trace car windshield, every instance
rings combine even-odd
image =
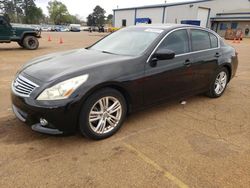
[[[160,34],[164,30],[154,29],[148,29],[138,30],[124,29],[116,32],[108,36],[102,40],[91,47],[90,50],[95,50],[100,51],[104,53],[116,54],[119,55],[136,56],[141,55],[150,45]]]

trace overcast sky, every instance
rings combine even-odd
[[[102,7],[106,10],[107,14],[111,13],[112,15],[113,11],[112,10],[118,7],[121,8],[131,7],[135,6],[139,6],[155,4],[160,4],[165,2],[165,0],[59,0],[62,2],[66,5],[69,11],[69,13],[74,15],[77,14],[81,16],[85,21],[87,19],[86,18],[92,11],[96,5],[100,5]],[[37,5],[37,6],[42,8],[45,14],[48,14],[47,7],[48,1],[50,0],[37,0],[35,1]],[[167,0],[167,2],[172,3],[172,2],[189,1],[187,0]]]

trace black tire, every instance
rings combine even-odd
[[[91,139],[98,140],[104,139],[109,137],[116,133],[119,130],[123,123],[126,117],[127,111],[127,106],[126,101],[122,94],[118,91],[114,89],[110,88],[106,88],[98,91],[93,94],[89,97],[87,99],[84,103],[81,110],[79,120],[79,127],[82,134],[83,135]],[[110,97],[117,100],[120,107],[119,114],[119,122],[118,119],[116,125],[112,127],[110,123],[107,121],[111,121],[105,119],[105,124],[104,128],[106,132],[106,127],[107,125],[107,129],[111,128],[113,129],[108,132],[104,133],[98,133],[94,130],[93,129],[93,125],[90,121],[89,119],[91,110],[99,104],[98,101],[104,98],[105,97]],[[97,128],[101,120],[97,120],[95,129],[96,127]],[[103,116],[100,119],[104,118],[104,114],[98,116]],[[110,102],[107,103],[112,105],[111,100]],[[105,117],[105,118],[109,119],[109,116]],[[113,113],[119,113],[117,112],[119,111],[115,112]],[[118,114],[114,115],[115,116]]]
[[[227,68],[223,67],[219,69],[215,74],[210,85],[208,92],[206,94],[208,97],[213,98],[218,98],[222,96],[226,89],[230,78],[229,77],[229,73]],[[226,81],[223,91],[222,89],[219,93],[217,92],[216,91],[216,81],[219,76],[221,73],[225,73],[226,75]]]
[[[35,50],[39,47],[39,43],[38,39],[34,36],[26,36],[23,40],[23,44],[26,49],[31,50]]]
[[[23,48],[24,48],[23,42],[19,41],[21,42],[18,42],[18,45]]]

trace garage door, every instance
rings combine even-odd
[[[201,21],[201,22],[200,26],[204,27],[208,26],[207,25],[209,14],[209,9],[203,8],[198,8],[198,14],[197,19]]]

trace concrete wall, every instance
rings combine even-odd
[[[165,22],[163,23],[180,23],[182,19],[183,20],[191,20],[196,19],[197,15],[197,6],[195,6],[191,8],[189,4],[187,4],[185,5],[174,6],[168,7],[167,6],[166,11]]]
[[[181,5],[177,6],[167,7],[166,12],[167,17],[166,15],[165,23],[180,23],[181,20],[188,19],[197,19],[198,13],[198,8],[201,7],[205,8],[209,8],[211,9],[210,13],[210,17],[215,17],[217,13],[221,13],[226,11],[226,12],[237,9],[245,9],[250,8],[250,2],[247,0],[212,0],[214,1],[198,3]],[[209,23],[208,27],[210,27],[210,20]]]
[[[164,23],[180,23],[181,20],[192,19],[196,20],[198,15],[198,8],[201,7],[205,8],[209,8],[211,9],[210,13],[210,17],[215,17],[217,13],[221,13],[226,11],[226,12],[237,9],[250,9],[250,2],[247,0],[213,0],[213,1],[197,3],[166,7],[166,9]],[[162,23],[163,12],[163,8],[148,8],[144,9],[137,9],[137,18],[144,18],[148,17],[152,19],[153,23]],[[121,27],[121,20],[123,19],[127,19],[127,25],[134,25],[135,13],[135,9],[131,10],[127,10],[115,11],[115,26],[117,27]],[[210,19],[209,17],[209,22],[208,27],[210,27]]]
[[[152,20],[152,24],[162,23],[163,18],[163,14],[164,8],[162,7],[160,8],[155,8],[141,9],[137,9],[137,12],[136,17],[139,18],[150,18]]]
[[[124,10],[120,11],[115,11],[114,26],[119,28],[122,27],[122,20],[125,19],[127,20],[127,26],[130,26],[135,24],[135,10]]]

